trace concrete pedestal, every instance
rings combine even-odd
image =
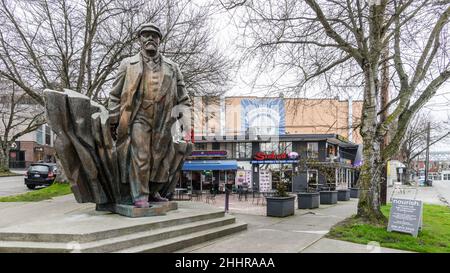
[[[236,222],[234,216],[225,214],[223,209],[218,209],[202,203],[180,202],[177,210],[169,211],[166,215],[132,218],[105,211],[94,211],[92,207],[67,213],[53,213],[36,221],[32,221],[0,228],[0,252],[28,253],[45,252],[43,253],[68,252],[110,253],[115,252],[127,253],[148,252],[171,252],[235,233],[247,229],[247,224]],[[135,209],[116,207],[118,211],[122,209],[135,213],[143,213],[142,209],[136,211]],[[154,206],[153,211],[158,208]],[[44,210],[42,214],[47,214]]]
[[[151,202],[149,208],[137,208],[132,205],[116,204],[100,204],[96,205],[96,210],[101,211],[108,211],[119,214],[125,216],[134,218],[139,217],[145,217],[152,216],[165,215],[168,211],[175,210],[179,207],[176,202],[170,202]]]

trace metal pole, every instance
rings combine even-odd
[[[229,191],[227,187],[225,185],[225,213],[228,213],[229,209]]]

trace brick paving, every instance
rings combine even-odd
[[[235,213],[266,216],[266,201],[264,197],[253,197],[253,193],[248,193],[246,198],[242,195],[240,199],[238,194],[230,194],[229,203],[229,213]],[[190,202],[200,202],[207,203],[213,206],[221,209],[225,209],[225,194],[218,194],[212,199],[208,193],[200,198],[193,197]]]

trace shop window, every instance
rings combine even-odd
[[[318,142],[308,142],[307,145],[307,157],[313,159],[318,158],[319,153],[318,152]]]
[[[307,170],[307,179],[308,187],[311,188],[318,189],[319,185],[318,176],[318,171],[316,170]]]

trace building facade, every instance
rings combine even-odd
[[[29,133],[17,139],[11,148],[10,153],[10,163],[9,161],[10,168],[17,168],[19,169],[28,168],[31,163],[40,161],[47,162],[56,162],[54,144],[54,133],[48,125],[44,124],[35,131]]]
[[[193,102],[193,123],[195,136],[204,137],[226,136],[263,135],[308,134],[337,134],[354,143],[361,144],[362,140],[359,131],[359,126],[362,108],[362,101],[331,99],[278,98],[274,97],[194,97]]]
[[[180,187],[196,190],[214,190],[222,193],[226,187],[236,190],[241,187],[261,192],[267,192],[274,191],[278,183],[282,182],[286,184],[288,191],[295,192],[310,190],[317,190],[330,187],[330,182],[332,188],[347,188],[353,186],[357,177],[357,154],[360,146],[347,141],[338,135],[332,134],[294,134],[280,136],[277,141],[265,140],[260,138],[252,139],[247,136],[233,139],[220,138],[212,141],[204,139],[196,141],[194,150],[184,163],[180,184]]]
[[[319,100],[247,97],[200,97],[194,98],[193,129],[194,150],[184,164],[179,186],[196,190],[214,190],[222,193],[225,188],[236,189],[241,187],[262,192],[274,191],[278,183],[285,182],[289,191],[296,192],[311,189],[352,187],[357,179],[357,168],[360,163],[361,139],[357,129],[360,118],[362,101]]]

